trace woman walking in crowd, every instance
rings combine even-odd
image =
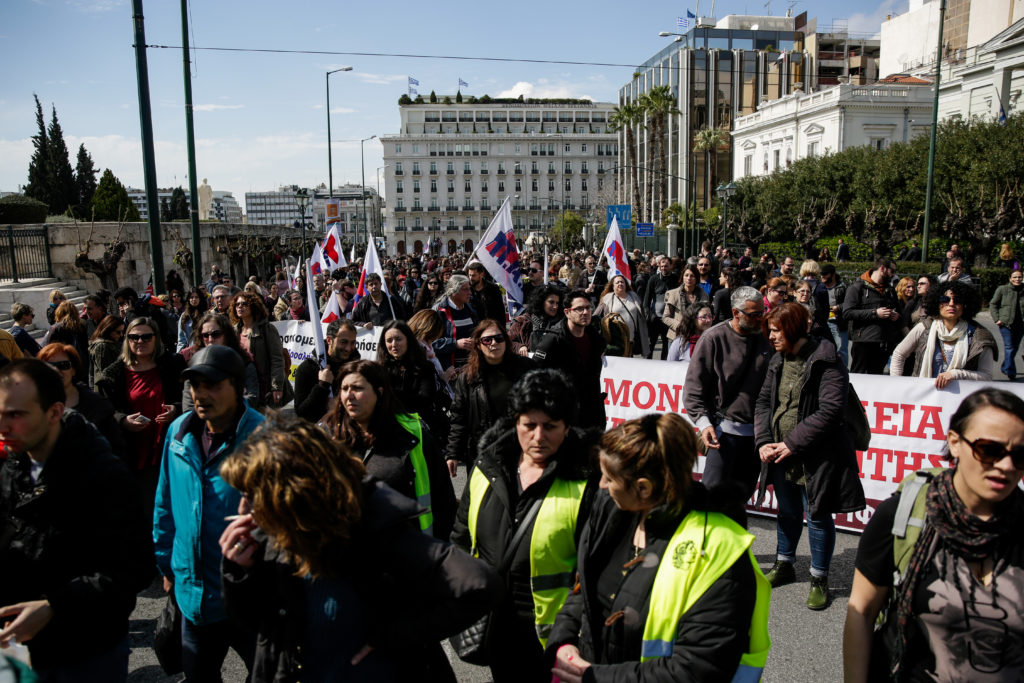
[[[910,317],[906,315],[907,310],[912,308],[914,302],[917,297],[917,279],[907,276],[899,280],[895,287],[896,294],[900,305],[901,317],[900,319],[904,326],[903,332],[904,337],[913,325],[910,320]]]
[[[392,390],[399,403],[411,413],[417,414],[427,425],[437,443],[445,443],[449,428],[447,416],[440,409],[436,371],[432,363],[428,361],[415,335],[405,322],[392,320],[384,325],[377,351],[377,362],[383,367],[389,378]]]
[[[303,291],[301,288],[289,292],[287,300],[288,306],[285,312],[281,315],[280,320],[285,321],[310,321],[310,316],[306,306]]]
[[[253,683],[285,680],[390,682],[415,681],[454,683],[455,675],[438,641],[471,625],[498,600],[501,582],[484,563],[473,559],[446,542],[415,531],[421,508],[379,481],[367,477],[367,469],[347,449],[310,424],[296,420],[282,420],[263,427],[220,467],[223,480],[245,494],[239,507],[240,517],[231,523],[220,538],[225,605],[230,618],[259,632],[252,673]]]
[[[785,303],[769,312],[763,323],[766,335],[777,353],[771,359],[755,408],[755,438],[762,464],[757,500],[760,506],[768,484],[773,486],[779,510],[777,529],[777,560],[767,576],[773,587],[795,581],[794,563],[806,513],[811,549],[810,586],[807,607],[814,610],[826,609],[829,601],[828,577],[836,536],[833,514],[849,513],[865,509],[865,499],[860,479],[856,452],[845,425],[844,412],[848,393],[849,375],[834,345],[808,335],[809,313],[800,303]]]
[[[432,308],[435,303],[440,299],[442,292],[442,287],[440,278],[435,274],[431,274],[425,278],[424,284],[419,289],[415,297],[414,312]]]
[[[769,280],[767,284],[760,290],[764,295],[765,314],[766,314],[774,308],[779,306],[787,301],[789,297],[789,287],[786,281],[782,278],[777,277]]]
[[[926,274],[922,274],[915,279],[915,293],[913,297],[908,300],[901,314],[901,318],[907,326],[907,332],[928,317],[924,307],[924,302],[928,293],[932,287],[937,286],[935,279],[931,276]]]
[[[57,307],[62,303],[66,301],[66,297],[60,289],[53,289],[49,294],[49,303],[46,310],[46,317],[48,324],[52,326],[56,321],[55,315]]]
[[[121,356],[105,369],[96,383],[97,392],[113,404],[116,420],[124,431],[127,461],[132,470],[138,475],[144,496],[151,509],[159,473],[159,462],[166,429],[181,411],[181,386],[180,375],[184,365],[179,356],[164,349],[157,324],[148,317],[138,316],[128,324]]]
[[[258,372],[253,358],[249,352],[241,348],[238,336],[227,315],[210,312],[202,316],[195,328],[192,344],[184,349],[180,354],[186,363],[201,349],[207,346],[222,345],[233,349],[246,364],[243,397],[251,407],[259,403],[260,389]],[[193,409],[190,379],[185,379],[183,383],[182,402],[182,413]]]
[[[673,361],[689,361],[692,356],[693,351],[701,335],[714,324],[712,309],[706,302],[697,302],[689,306],[685,312],[679,334],[673,341],[669,349],[666,360]]]
[[[1024,278],[1024,273],[1019,269],[1014,269],[1009,276],[1009,282],[998,287],[990,300],[990,312],[995,323],[999,328],[1003,343],[1004,355],[1001,371],[1012,381],[1016,378],[1016,351],[1024,335]]]
[[[801,280],[796,283],[795,294],[795,302],[805,307],[809,315],[810,334],[818,339],[834,340],[828,327],[828,318],[829,308],[821,306],[820,300],[813,295],[814,286],[812,281]]]
[[[925,310],[929,317],[920,323],[895,347],[890,362],[890,376],[901,376],[908,358],[913,357],[913,371],[911,376],[935,379],[935,387],[943,390],[953,379],[990,380],[998,354],[995,340],[985,327],[974,321],[981,307],[981,297],[972,285],[956,280],[938,285],[931,289],[925,301]]]
[[[10,331],[22,353],[27,357],[35,357],[41,347],[26,327],[34,323],[35,311],[27,304],[17,302],[12,305],[11,310],[12,323]]]
[[[684,312],[689,306],[701,302],[711,307],[711,302],[709,296],[699,285],[700,275],[696,265],[690,264],[685,267],[682,273],[680,286],[667,292],[665,296],[665,308],[662,317],[662,321],[668,329],[667,336],[669,340],[674,340],[680,335]]]
[[[499,321],[486,319],[477,326],[472,337],[473,347],[465,368],[454,383],[454,397],[451,408],[451,429],[447,440],[446,459],[450,474],[454,477],[459,461],[469,468],[476,459],[480,437],[506,414],[510,390],[523,375],[534,367],[534,362],[513,352],[508,335]]]
[[[1013,270],[1021,270],[1021,265],[1009,243],[1004,242],[1001,246],[999,256],[999,258],[996,263],[997,267],[1005,268]]]
[[[66,399],[64,403],[65,407],[76,410],[95,426],[108,441],[114,454],[123,459],[125,458],[125,442],[119,425],[114,416],[114,409],[110,402],[89,388],[84,382],[76,381],[75,377],[82,374],[81,359],[73,346],[53,342],[42,349],[36,358],[48,363],[57,370],[63,380]]]
[[[102,376],[104,371],[117,360],[123,350],[125,325],[121,318],[111,315],[106,315],[100,322],[89,343],[89,354],[90,362],[89,381],[91,386],[95,387],[97,382]]]
[[[506,584],[507,595],[491,615],[486,641],[488,660],[495,683],[550,680],[550,662],[544,659],[543,649],[556,616],[572,588],[579,536],[585,524],[598,486],[591,463],[592,445],[588,436],[571,428],[579,406],[569,380],[560,370],[533,370],[521,378],[511,389],[507,417],[482,436],[480,450],[461,501],[452,542],[495,567]]]
[[[740,272],[737,268],[731,266],[723,268],[719,276],[719,283],[722,287],[715,294],[712,303],[712,308],[714,312],[714,323],[722,322],[731,319],[732,315],[731,298],[731,292],[743,285],[742,278]]]
[[[549,284],[535,288],[527,304],[527,309],[513,321],[509,333],[512,351],[521,356],[527,356],[535,347],[545,330],[558,324],[564,317],[563,305],[564,297],[564,290],[557,286]]]
[[[184,309],[178,321],[178,337],[176,351],[180,352],[193,342],[193,333],[196,324],[208,308],[207,297],[196,288],[189,291]]]
[[[286,404],[294,397],[286,371],[283,354],[281,337],[275,327],[270,324],[262,299],[254,294],[243,292],[235,295],[230,308],[230,318],[239,339],[240,345],[254,360],[259,378],[260,394],[255,409],[265,404],[275,408]]]
[[[1017,488],[1024,468],[1024,400],[1001,389],[985,388],[968,395],[951,417],[946,438],[950,468],[927,470],[905,478],[900,491],[879,505],[860,538],[844,633],[844,679],[851,683],[888,680],[1024,681],[1024,596],[1024,549],[1019,532],[1024,520],[1024,494]],[[880,629],[875,631],[876,618],[884,607],[886,617]]]
[[[449,367],[446,371],[442,366],[433,348],[433,342],[440,338],[444,331],[444,322],[440,313],[431,309],[424,309],[415,313],[408,322],[410,329],[414,334],[424,351],[425,357],[434,367],[441,387],[451,396],[451,390],[447,384],[456,376],[457,368]]]
[[[55,314],[55,322],[49,329],[43,340],[43,346],[53,343],[72,345],[81,358],[88,354],[88,340],[85,323],[74,304],[69,301],[63,301],[57,308]],[[83,375],[77,379],[83,380],[87,377]]]
[[[167,309],[171,322],[177,325],[181,317],[184,313],[186,304],[185,303],[184,296],[180,290],[176,289],[168,290],[168,304]]]
[[[419,518],[420,530],[439,539],[446,539],[451,530],[455,513],[454,491],[437,443],[421,419],[406,412],[396,399],[387,374],[381,366],[370,361],[361,360],[348,363],[339,370],[339,396],[328,416],[326,427],[331,434],[363,461],[369,473],[378,478],[400,493],[430,509]]]
[[[600,444],[601,492],[580,541],[578,584],[559,614],[547,645],[547,657],[555,661],[554,675],[565,683],[588,681],[758,681],[769,652],[768,623],[770,589],[752,553],[753,536],[723,514],[713,510],[707,491],[690,476],[697,457],[697,438],[691,425],[677,414],[668,413],[631,420],[603,434]]]
[[[599,318],[614,313],[620,315],[627,325],[632,343],[633,355],[640,355],[646,357],[649,347],[647,323],[644,315],[642,302],[631,288],[625,277],[621,275],[615,275],[607,284],[601,294],[598,307],[594,315]]]

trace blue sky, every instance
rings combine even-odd
[[[459,77],[470,84],[463,94],[548,97],[586,97],[609,102],[632,74],[631,68],[385,57],[238,53],[195,51],[192,71],[198,178],[208,178],[213,189],[233,191],[244,208],[244,192],[275,189],[280,184],[316,185],[327,180],[325,71],[350,64],[354,71],[331,75],[331,118],[335,185],[360,181],[360,138],[398,133],[398,97],[405,91],[407,75],[420,80],[419,93],[454,93]],[[676,17],[695,5],[651,0],[631,6],[608,0],[560,3],[531,0],[503,3],[358,2],[235,0],[191,0],[192,44],[204,46],[519,58],[639,64],[665,45],[657,31],[674,30]],[[72,157],[83,141],[99,169],[110,168],[126,185],[141,187],[143,182],[130,0],[1,0],[0,11],[0,151],[0,190],[13,191],[26,181],[35,127],[33,92],[38,93],[48,120],[51,103],[55,105]],[[163,186],[187,185],[181,49],[149,49],[148,56],[158,181]],[[794,5],[825,24],[847,18],[851,31],[876,31],[886,14],[905,12],[907,0],[866,0],[855,4],[838,0],[806,1]],[[144,4],[147,44],[181,45],[180,3],[175,0],[147,0]],[[765,14],[765,4],[758,0],[720,0],[715,14]],[[379,142],[365,142],[366,183],[372,186],[383,156]],[[772,1],[772,14],[783,14],[789,2]]]

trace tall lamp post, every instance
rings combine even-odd
[[[295,200],[299,212],[301,233],[300,254],[300,262],[305,259],[305,212],[310,200],[307,189],[293,186],[295,193]]]
[[[329,177],[328,188],[328,198],[333,198],[333,176],[332,153],[331,128],[331,124],[329,76],[334,73],[352,71],[352,66],[346,66],[330,71],[326,72],[325,81],[326,79],[326,98],[327,120],[328,154]]]
[[[731,181],[727,184],[723,182],[716,188],[716,195],[722,200],[723,204],[722,233],[722,242],[726,242],[725,233],[727,228],[728,208],[728,202],[731,197],[735,195],[738,187],[734,182]]]
[[[381,202],[380,185],[380,172],[384,169],[392,166],[390,164],[383,164],[385,165],[376,168],[376,175],[377,201]],[[383,228],[380,216],[380,206],[378,206],[375,217],[375,224],[378,228],[381,236],[383,237]]]
[[[360,141],[361,157],[361,171],[362,185],[361,189],[362,195],[362,217],[364,232],[364,240],[367,245],[369,244],[367,227],[366,200],[365,173],[365,164],[363,148],[365,141],[377,138],[376,134],[371,136]]]

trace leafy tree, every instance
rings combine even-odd
[[[550,236],[554,243],[564,243],[569,246],[582,237],[585,221],[580,215],[572,211],[565,211],[556,218],[554,225],[551,231]]]
[[[450,105],[452,104],[452,100],[450,96],[446,95],[443,100],[444,105]]]
[[[401,105],[408,105],[413,103],[413,101],[408,94],[402,94],[397,102]]]
[[[78,202],[78,193],[72,168],[69,159],[69,154],[57,116],[55,107],[52,107],[52,115],[50,125],[47,132],[51,174],[52,181],[50,209],[53,214],[64,214],[73,208]]]
[[[36,199],[21,195],[13,194],[0,198],[0,223],[11,224],[29,224],[45,222],[48,214],[48,206]]]
[[[705,186],[705,205],[709,207],[713,194],[713,175],[712,170],[714,166],[712,160],[719,148],[727,144],[730,138],[727,130],[708,126],[696,132],[694,136],[694,152],[704,152],[706,159]]]
[[[183,188],[180,186],[173,189],[170,200],[170,207],[172,220],[185,220],[190,218],[190,210],[189,203]]]
[[[80,218],[86,218],[91,205],[93,196],[97,187],[96,176],[97,172],[91,156],[82,143],[78,149],[75,176],[75,180],[77,199],[75,213]]]
[[[610,127],[611,131],[625,130],[628,171],[631,179],[632,197],[632,205],[637,213],[642,208],[639,184],[634,126],[643,127],[643,113],[638,103],[627,103],[614,108],[609,118]]]
[[[50,165],[50,159],[48,139],[45,123],[41,106],[38,96],[34,94],[36,110],[37,133],[32,137],[34,150],[28,170],[28,181],[24,190],[25,195],[42,202],[49,207],[51,203],[52,173]]]
[[[94,219],[101,221],[115,221],[136,222],[141,220],[138,210],[131,201],[124,186],[109,169],[105,169],[93,196],[92,205]]]

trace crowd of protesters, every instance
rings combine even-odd
[[[851,373],[904,375],[933,380],[936,392],[959,380],[993,380],[1002,349],[1002,374],[1013,381],[1024,328],[1024,278],[1011,250],[999,255],[1009,277],[988,303],[1000,340],[978,321],[983,299],[962,255],[952,250],[940,276],[901,274],[887,257],[844,283],[827,249],[805,260],[704,246],[692,257],[632,251],[628,273],[608,273],[594,251],[522,257],[523,302],[513,306],[483,266],[461,255],[396,255],[361,280],[359,263],[293,280],[282,265],[239,284],[215,267],[207,283],[188,289],[172,270],[165,295],[140,294],[130,287],[92,293],[79,309],[58,289],[48,298],[46,336],[32,337],[33,308],[14,303],[12,332],[0,336],[0,649],[24,642],[42,681],[125,681],[128,672],[128,622],[137,594],[158,576],[181,623],[169,634],[181,651],[174,668],[191,681],[217,681],[228,648],[239,654],[253,680],[456,680],[439,642],[446,638],[465,661],[489,666],[495,681],[662,681],[758,680],[769,653],[768,613],[771,588],[796,581],[795,556],[806,517],[810,546],[807,608],[828,609],[835,515],[865,509],[856,448],[845,417]],[[1024,552],[1011,531],[1024,515],[1024,401],[994,386],[965,397],[948,428],[949,470],[920,473],[875,512],[861,542],[843,641],[846,680],[1016,680],[1024,677]],[[606,430],[603,358],[614,355],[687,362],[683,401],[687,417],[656,413]],[[753,557],[744,504],[771,487],[778,505],[777,558],[765,574]],[[325,359],[306,358],[294,369],[275,322],[318,321],[331,309],[342,314],[324,329]],[[365,360],[355,345],[360,330],[380,330],[376,356]],[[461,467],[469,478],[460,497],[451,483]],[[896,535],[909,517],[919,530]],[[702,453],[703,475],[691,476]]]

